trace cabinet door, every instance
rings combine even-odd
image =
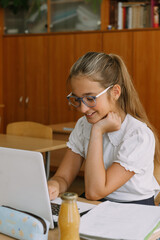
[[[68,102],[66,98],[67,94],[66,82],[69,72],[70,69],[74,61],[74,38],[72,34],[59,34],[61,35],[57,35],[49,36],[49,123],[58,123],[70,121],[74,121],[74,113],[70,108],[68,104]]]
[[[5,123],[7,124],[14,121],[19,121],[24,120],[24,86],[25,88],[24,81],[24,38],[22,37],[4,37],[3,40],[3,67],[4,89],[4,93],[5,115]]]
[[[25,37],[25,45],[24,43],[25,51],[25,94],[26,92],[25,99],[25,119],[27,120],[39,122],[44,124],[48,124],[48,90],[49,92],[48,85],[48,37],[46,36],[29,36]]]
[[[109,54],[109,53],[113,53],[118,55],[122,57],[125,62],[129,72],[132,76],[133,71],[132,68],[132,56],[133,50],[132,46],[133,38],[133,33],[131,32],[106,32],[108,33],[103,33],[103,51]]]
[[[102,33],[77,33],[79,34],[75,34],[75,61],[80,57],[86,53],[91,51],[91,52],[95,51],[96,52],[101,52],[102,50]],[[79,119],[79,118],[83,115],[75,109],[74,108],[75,114],[75,120]]]
[[[76,34],[75,35],[75,53],[74,51],[75,56],[75,60],[76,60],[80,57],[86,53],[90,51],[101,52],[102,50],[102,33],[78,33]]]
[[[145,108],[149,118],[151,122],[158,130],[160,133],[160,76],[160,53],[159,55],[160,49],[160,31],[154,31],[134,31],[134,45],[133,60],[134,78],[135,84],[141,100]]]

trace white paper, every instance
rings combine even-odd
[[[114,239],[135,240],[139,240],[143,239],[150,233],[160,220],[160,207],[156,206],[150,206],[135,204],[128,204],[118,203],[107,201],[98,205],[93,209],[83,216],[82,216],[80,224],[80,232],[81,236],[86,235],[87,239]]]
[[[85,212],[95,207],[97,205],[93,204],[92,204],[84,202],[77,201],[77,206],[80,214],[81,213]],[[63,203],[62,202],[61,198],[57,197],[59,198],[55,198],[57,199],[51,201],[51,202],[59,204]]]

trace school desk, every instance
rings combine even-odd
[[[58,228],[54,228],[56,229],[53,229],[49,231],[48,240],[59,240],[59,232]],[[155,240],[160,238],[160,231],[159,231],[155,233],[150,236],[149,240]],[[86,202],[89,203],[94,204],[96,205],[100,203],[99,201],[90,201],[86,199],[82,198],[78,198],[78,201]],[[0,234],[0,240],[13,240],[15,239],[2,234]],[[83,240],[83,238],[79,238],[82,240]]]
[[[68,140],[68,137],[75,126],[76,122],[66,122],[62,123],[56,124],[47,125],[52,128],[53,132],[53,139],[62,140]]]
[[[59,240],[59,232],[58,228],[56,228],[54,229],[49,231],[48,240]],[[98,204],[100,202],[96,201],[89,201],[83,198],[78,198],[78,201],[86,202],[94,204]],[[2,234],[0,234],[0,240],[13,240],[15,239]]]
[[[36,151],[38,152],[45,153],[46,155],[46,160],[45,167],[47,179],[49,178],[50,166],[50,151],[54,151],[54,150],[66,148],[66,141],[50,139],[37,138],[29,137],[19,136],[4,134],[0,134],[0,146],[2,147],[19,149],[24,150]]]

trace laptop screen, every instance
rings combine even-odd
[[[50,222],[50,228],[54,228],[51,207],[48,191],[46,176],[44,167],[44,163],[42,154],[38,152],[5,148],[0,147],[0,205],[4,205],[24,211],[29,212],[44,218]]]

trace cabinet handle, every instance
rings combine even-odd
[[[27,97],[25,101],[25,102],[27,105],[29,101],[29,97]]]
[[[21,104],[23,100],[23,96],[22,95],[19,99],[19,101]]]

